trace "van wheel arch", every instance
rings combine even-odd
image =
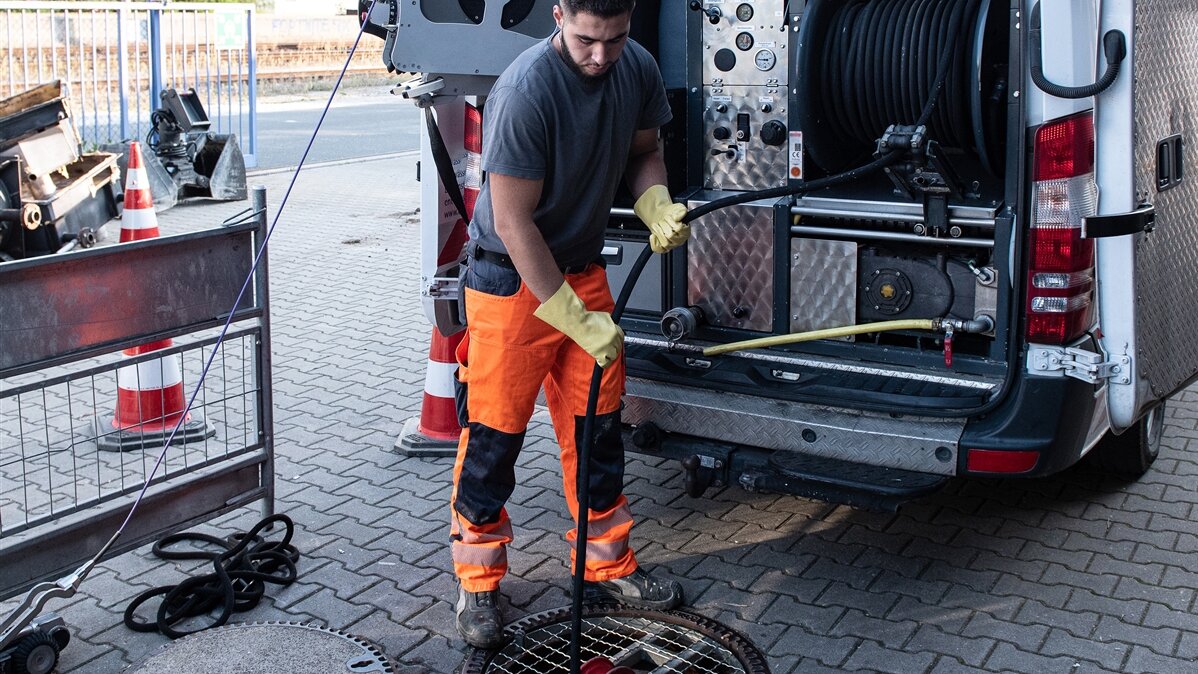
[[[1110,473],[1131,478],[1137,478],[1146,473],[1159,454],[1166,408],[1166,401],[1161,401],[1121,434],[1116,435],[1109,430],[1089,453],[1092,465]]]

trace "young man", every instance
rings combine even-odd
[[[624,385],[623,334],[610,315],[614,305],[600,255],[610,208],[622,175],[637,198],[635,211],[651,230],[651,246],[658,253],[686,242],[685,206],[671,203],[657,129],[671,118],[659,70],[646,50],[627,38],[635,0],[563,0],[552,10],[559,30],[517,58],[497,81],[485,106],[483,168],[488,174],[471,227],[465,297],[468,331],[457,356],[468,423],[458,448],[452,500],[452,555],[460,586],[456,611],[459,630],[468,644],[488,649],[501,645],[503,623],[498,604],[498,586],[507,569],[506,546],[513,536],[504,506],[515,485],[514,467],[542,384],[561,451],[564,493],[571,515],[577,523],[576,467],[590,379],[595,363],[605,367],[590,460],[591,504],[585,570],[588,595],[607,596],[648,608],[674,608],[683,600],[676,581],[654,577],[639,568],[627,539],[633,522],[622,490],[624,457],[618,409]]]

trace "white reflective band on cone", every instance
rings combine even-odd
[[[453,380],[455,371],[458,367],[456,363],[445,363],[429,360],[427,364],[425,387],[424,391],[429,395],[441,398],[454,398]]]
[[[130,390],[139,390],[160,389],[176,385],[182,382],[180,363],[180,356],[176,354],[155,360],[146,361],[133,366],[123,367],[118,370],[118,386],[123,389]]]
[[[137,167],[126,170],[125,190],[130,191],[138,189],[149,189],[148,175],[144,167]]]
[[[126,209],[123,213],[121,219],[121,228],[129,230],[156,229],[159,227],[153,210],[148,210],[138,209],[132,210]]]

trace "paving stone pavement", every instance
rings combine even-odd
[[[896,514],[879,514],[797,498],[723,489],[698,500],[684,496],[677,465],[630,453],[625,487],[638,522],[632,533],[642,563],[663,567],[681,579],[692,610],[744,632],[766,655],[775,674],[843,671],[948,674],[958,672],[1194,672],[1198,649],[1195,493],[1198,393],[1186,390],[1169,409],[1163,451],[1152,472],[1130,485],[1079,469],[1040,480],[956,480],[942,492],[907,505]],[[239,620],[298,620],[349,631],[379,644],[405,674],[453,673],[466,650],[454,631],[446,520],[452,466],[448,459],[408,458],[391,451],[404,420],[419,413],[429,330],[418,303],[418,199],[413,156],[312,168],[302,172],[270,245],[278,510],[295,518],[302,555],[300,581],[269,596]],[[564,510],[552,431],[540,414],[530,430],[510,508],[516,529],[505,611],[512,618],[568,604]],[[121,611],[133,596],[148,587],[180,580],[190,564],[158,561],[145,548],[104,563],[73,599],[50,604],[69,623],[75,638],[63,654],[61,671],[114,673],[168,643],[163,636],[130,632],[121,624]],[[245,204],[185,203],[159,216],[164,233],[214,225]],[[202,527],[219,534],[248,529],[261,513],[247,507]],[[277,207],[291,175],[272,173],[250,178],[267,186],[271,208]]]

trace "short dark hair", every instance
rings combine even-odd
[[[635,0],[558,0],[566,14],[571,15],[581,12],[607,18],[618,16],[631,12],[635,5]]]

